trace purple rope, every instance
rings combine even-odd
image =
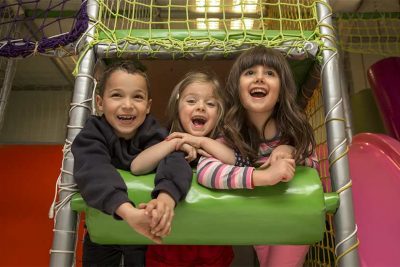
[[[61,30],[60,21],[67,18],[59,18],[47,24],[45,19],[42,25],[35,32],[32,28],[33,35],[39,34],[39,36],[29,36],[25,37],[21,40],[16,40],[10,36],[12,33],[11,31],[7,37],[0,39],[0,56],[7,57],[25,57],[31,55],[35,50],[35,41],[31,41],[38,39],[38,45],[36,51],[39,53],[44,53],[49,50],[53,50],[60,47],[67,45],[76,41],[87,29],[89,20],[86,9],[86,1],[83,0],[80,8],[74,16],[74,21],[70,31],[52,38],[44,35],[44,29],[51,24],[58,23]],[[39,13],[36,13],[29,17],[16,17],[11,20],[4,23],[0,23],[0,27],[5,27],[1,24],[14,23],[12,24],[26,22],[27,27],[38,17]],[[0,3],[0,14],[2,17],[6,13],[5,9],[11,7],[11,5],[6,5],[5,0]],[[62,5],[61,12],[64,11],[65,3],[71,0],[65,0],[67,1],[58,2],[57,4],[46,9],[45,14],[52,8]],[[37,6],[38,0],[34,1],[24,1],[18,0],[18,10],[23,4],[32,3],[36,3],[36,8]]]

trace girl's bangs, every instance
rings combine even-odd
[[[239,65],[240,73],[241,73],[247,69],[257,65],[261,65],[269,67],[277,71],[281,69],[281,65],[280,60],[277,56],[277,55],[270,53],[266,53],[266,51],[265,50],[257,49],[248,54],[247,56],[243,57]]]

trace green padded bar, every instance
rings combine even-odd
[[[209,31],[205,30],[197,30],[173,29],[169,30],[163,29],[137,29],[133,30],[125,30],[103,31],[99,31],[97,40],[108,39],[117,39],[134,38],[146,40],[153,39],[153,40],[162,39],[174,39],[182,41],[186,40],[207,39],[214,38],[223,41],[228,39],[231,40],[243,40],[245,37],[251,40],[274,40],[278,37],[284,37],[288,38],[285,42],[290,40],[289,38],[312,41],[317,38],[314,31],[308,31],[284,30],[286,31],[270,30],[265,31],[259,30],[248,30],[244,32],[243,30],[228,30],[230,31],[216,30]]]
[[[164,239],[163,244],[203,244],[218,245],[222,244],[243,245],[270,244],[311,244],[322,240],[325,227],[325,218],[326,206],[322,186],[317,171],[311,168],[297,166],[295,178],[287,183],[280,183],[274,186],[256,188],[252,190],[210,190],[198,184],[194,174],[192,186],[185,200],[176,207],[172,231],[170,235]],[[78,194],[72,198],[71,205],[74,210],[86,213],[86,225],[93,241],[102,244],[151,244],[151,241],[133,231],[124,221],[117,221],[112,217],[85,205],[82,197]],[[127,184],[129,196],[135,204],[149,202],[154,180],[154,174],[136,177],[126,171],[119,171]],[[331,212],[337,208],[338,197],[328,197]]]

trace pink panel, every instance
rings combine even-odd
[[[356,222],[358,226],[358,237],[360,241],[359,251],[360,255],[361,265],[365,267],[384,266],[399,266],[399,246],[398,244],[400,236],[400,213],[398,207],[400,200],[400,142],[390,137],[380,134],[376,134],[363,133],[355,136],[349,152],[350,172],[353,185],[352,189],[353,194]]]

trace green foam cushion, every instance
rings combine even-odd
[[[185,200],[178,204],[175,210],[175,215],[171,234],[163,240],[164,244],[201,244],[220,245],[224,244],[241,245],[274,244],[311,244],[321,240],[325,229],[325,214],[326,210],[322,186],[317,171],[311,168],[303,167],[297,167],[294,179],[287,183],[280,183],[274,186],[258,187],[252,190],[212,190],[199,185],[194,174],[192,186]],[[150,240],[138,234],[123,221],[117,221],[112,217],[86,205],[78,193],[71,201],[72,208],[77,211],[85,212],[86,224],[92,241],[101,244],[152,244]],[[126,171],[119,171],[127,184],[129,197],[136,204],[148,202],[154,181],[154,174],[136,177]],[[337,198],[334,202],[333,206],[337,206]]]

